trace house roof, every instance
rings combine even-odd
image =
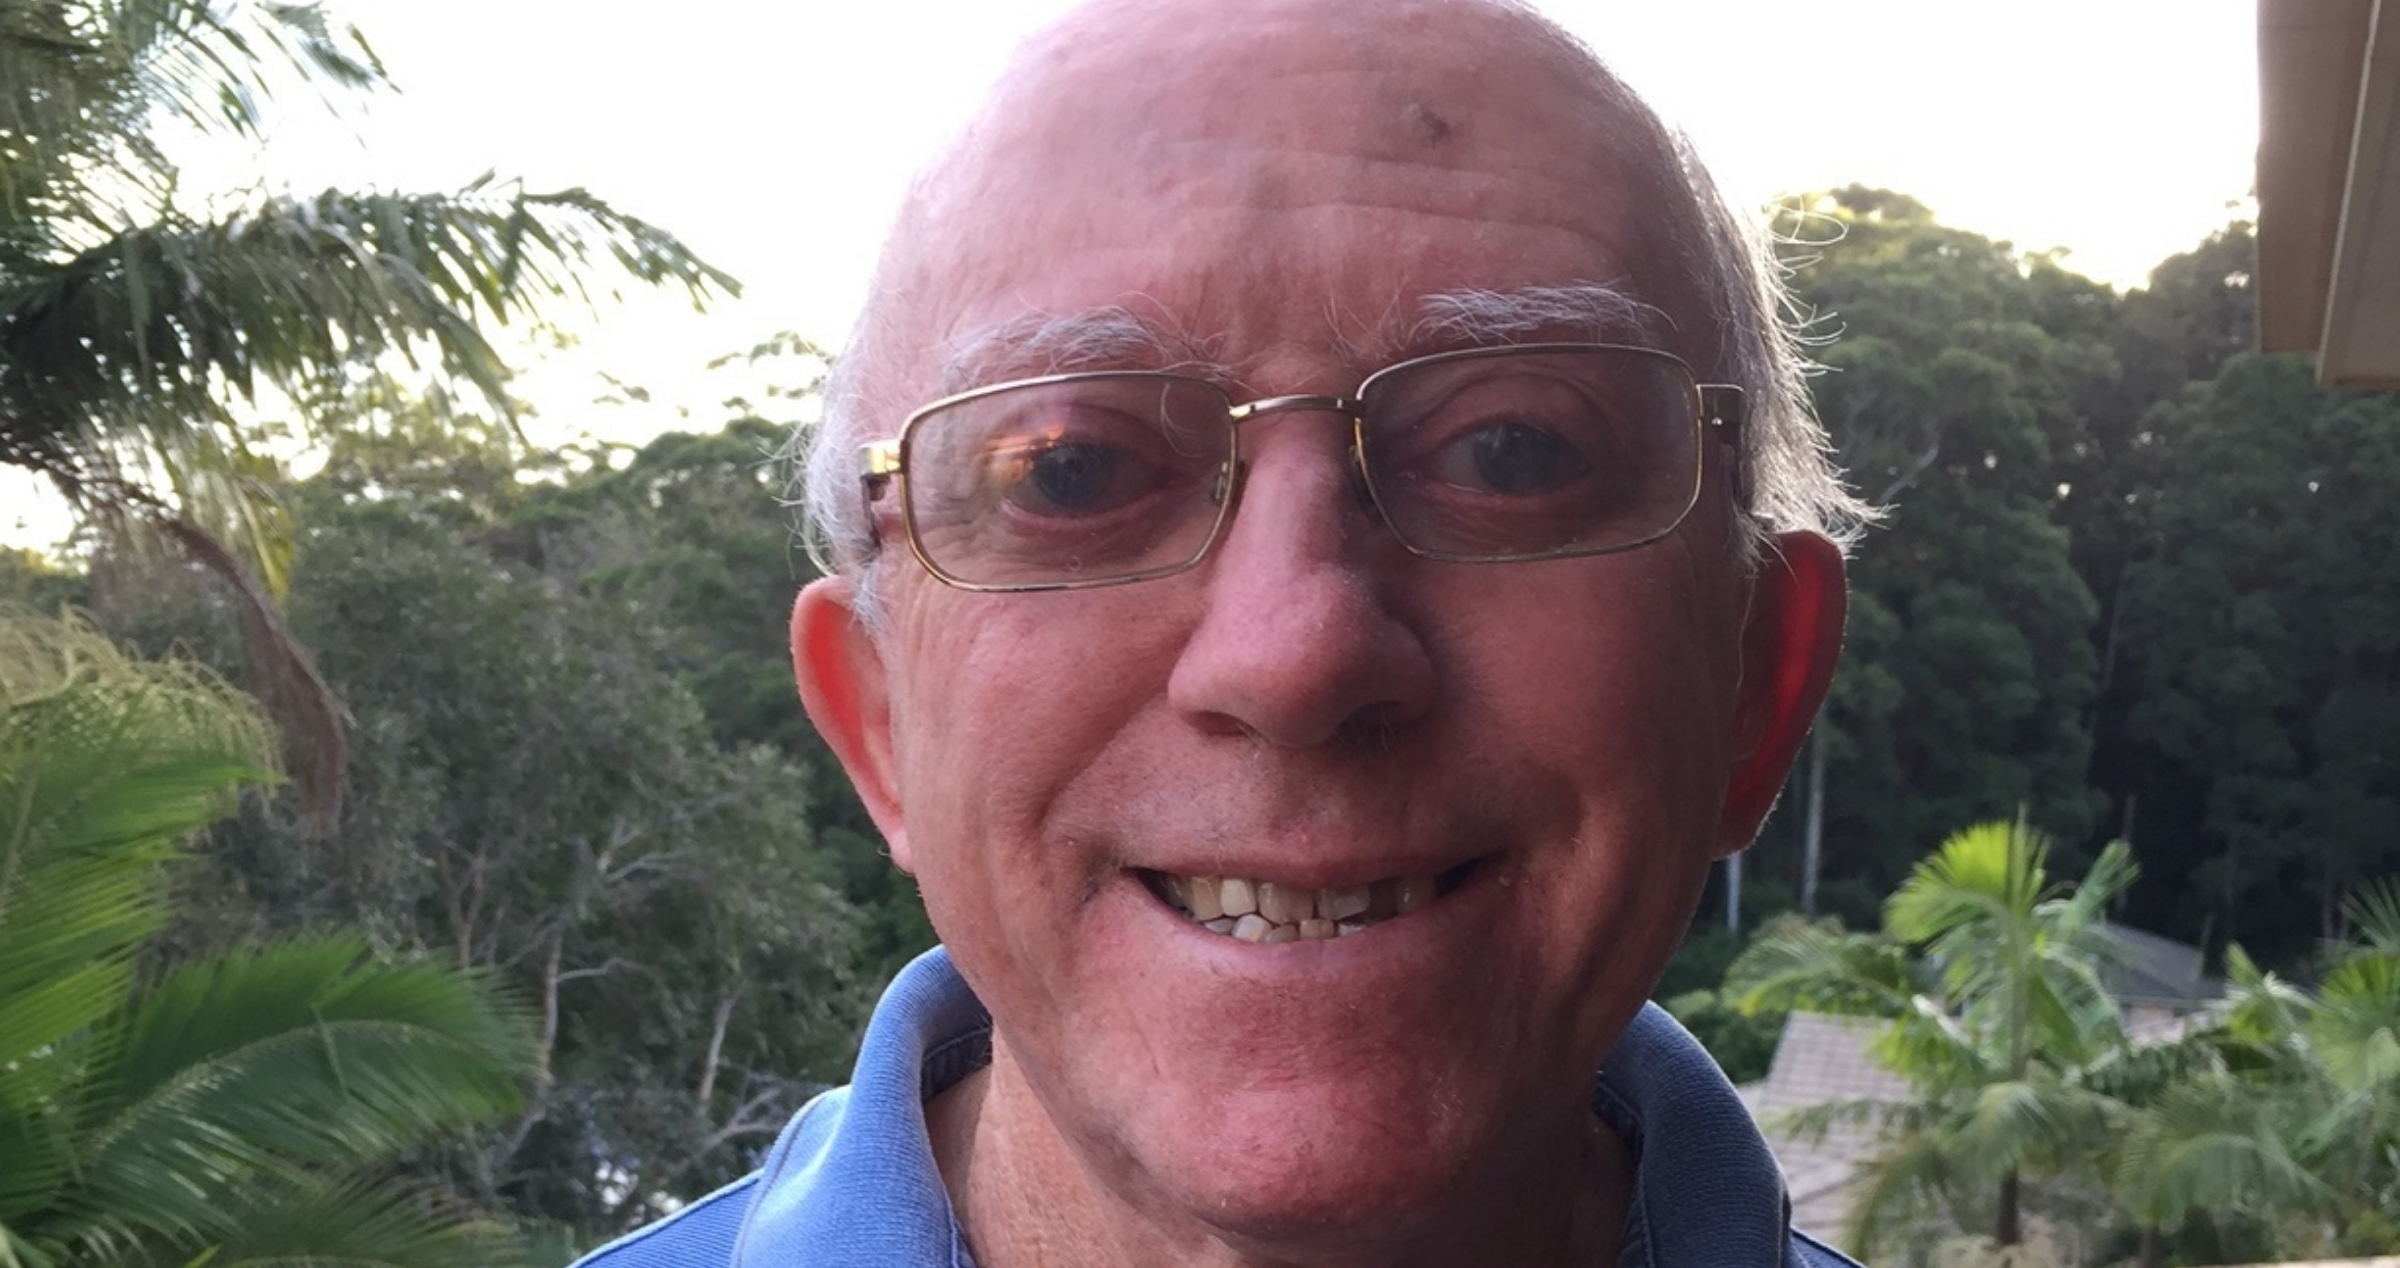
[[[1794,1131],[1786,1120],[1793,1109],[1830,1102],[1900,1101],[1909,1097],[1906,1083],[1874,1059],[1870,1046],[1888,1023],[1880,1018],[1843,1017],[1797,1012],[1789,1016],[1767,1078],[1738,1088],[1784,1172],[1795,1225],[1821,1237],[1838,1237],[1850,1207],[1849,1187],[1856,1159],[1874,1143],[1875,1130],[1867,1123],[1838,1124],[1819,1138]]]
[[[2201,1007],[2223,995],[2223,981],[2204,974],[2205,952],[2199,947],[2109,921],[2104,927],[2116,943],[2121,955],[2101,967],[2101,978],[2111,995],[2127,1007],[2155,1006],[2188,1011]]]

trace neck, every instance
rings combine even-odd
[[[1229,1238],[1193,1214],[1174,1207],[1171,1194],[1117,1192],[1061,1134],[996,1035],[992,1064],[939,1095],[926,1108],[937,1165],[978,1268],[1115,1268],[1126,1263],[1184,1268],[1412,1268],[1482,1262],[1541,1268],[1585,1268],[1616,1263],[1635,1172],[1631,1152],[1621,1138],[1587,1113],[1553,1133],[1536,1149],[1510,1150],[1507,1166],[1466,1169],[1454,1199],[1403,1230],[1382,1222],[1343,1238],[1312,1237],[1305,1247],[1269,1246]]]

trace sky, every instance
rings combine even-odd
[[[185,187],[235,201],[256,191],[456,189],[488,171],[538,191],[579,186],[670,231],[744,284],[743,296],[696,315],[682,299],[642,298],[595,314],[567,353],[520,349],[517,392],[536,407],[529,434],[542,444],[586,433],[635,441],[668,427],[715,428],[727,378],[701,372],[708,361],[789,329],[837,350],[864,296],[880,237],[914,169],[968,115],[1017,39],[1071,7],[1067,0],[688,0],[612,12],[587,0],[327,0],[368,37],[400,90],[346,107],[336,120],[305,99],[284,101],[266,148],[207,147],[186,158]],[[2122,288],[2247,208],[2257,139],[2256,0],[2017,0],[2003,5],[1921,0],[1550,0],[1539,7],[1588,43],[1691,138],[1731,199],[1754,207],[1782,194],[1860,182],[1908,192],[1950,223],[2035,249],[2065,248],[2067,265]],[[609,391],[603,373],[652,392],[650,406],[592,404]],[[0,518],[0,534],[42,536],[42,525],[23,513]]]

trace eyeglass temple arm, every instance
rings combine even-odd
[[[1748,465],[1742,461],[1742,431],[1747,419],[1747,399],[1742,387],[1730,384],[1698,384],[1697,388],[1700,399],[1702,420],[1715,436],[1727,446],[1734,473],[1736,497],[1746,505],[1750,495]]]
[[[881,546],[880,527],[874,512],[874,502],[893,478],[901,473],[900,446],[896,438],[862,444],[858,450],[862,512],[871,547],[877,549]]]

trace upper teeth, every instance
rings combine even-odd
[[[1434,898],[1436,881],[1432,874],[1392,878],[1357,887],[1308,889],[1239,877],[1189,877],[1161,874],[1163,897],[1197,922],[1215,932],[1255,943],[1330,938],[1352,934],[1388,917],[1416,910]]]

